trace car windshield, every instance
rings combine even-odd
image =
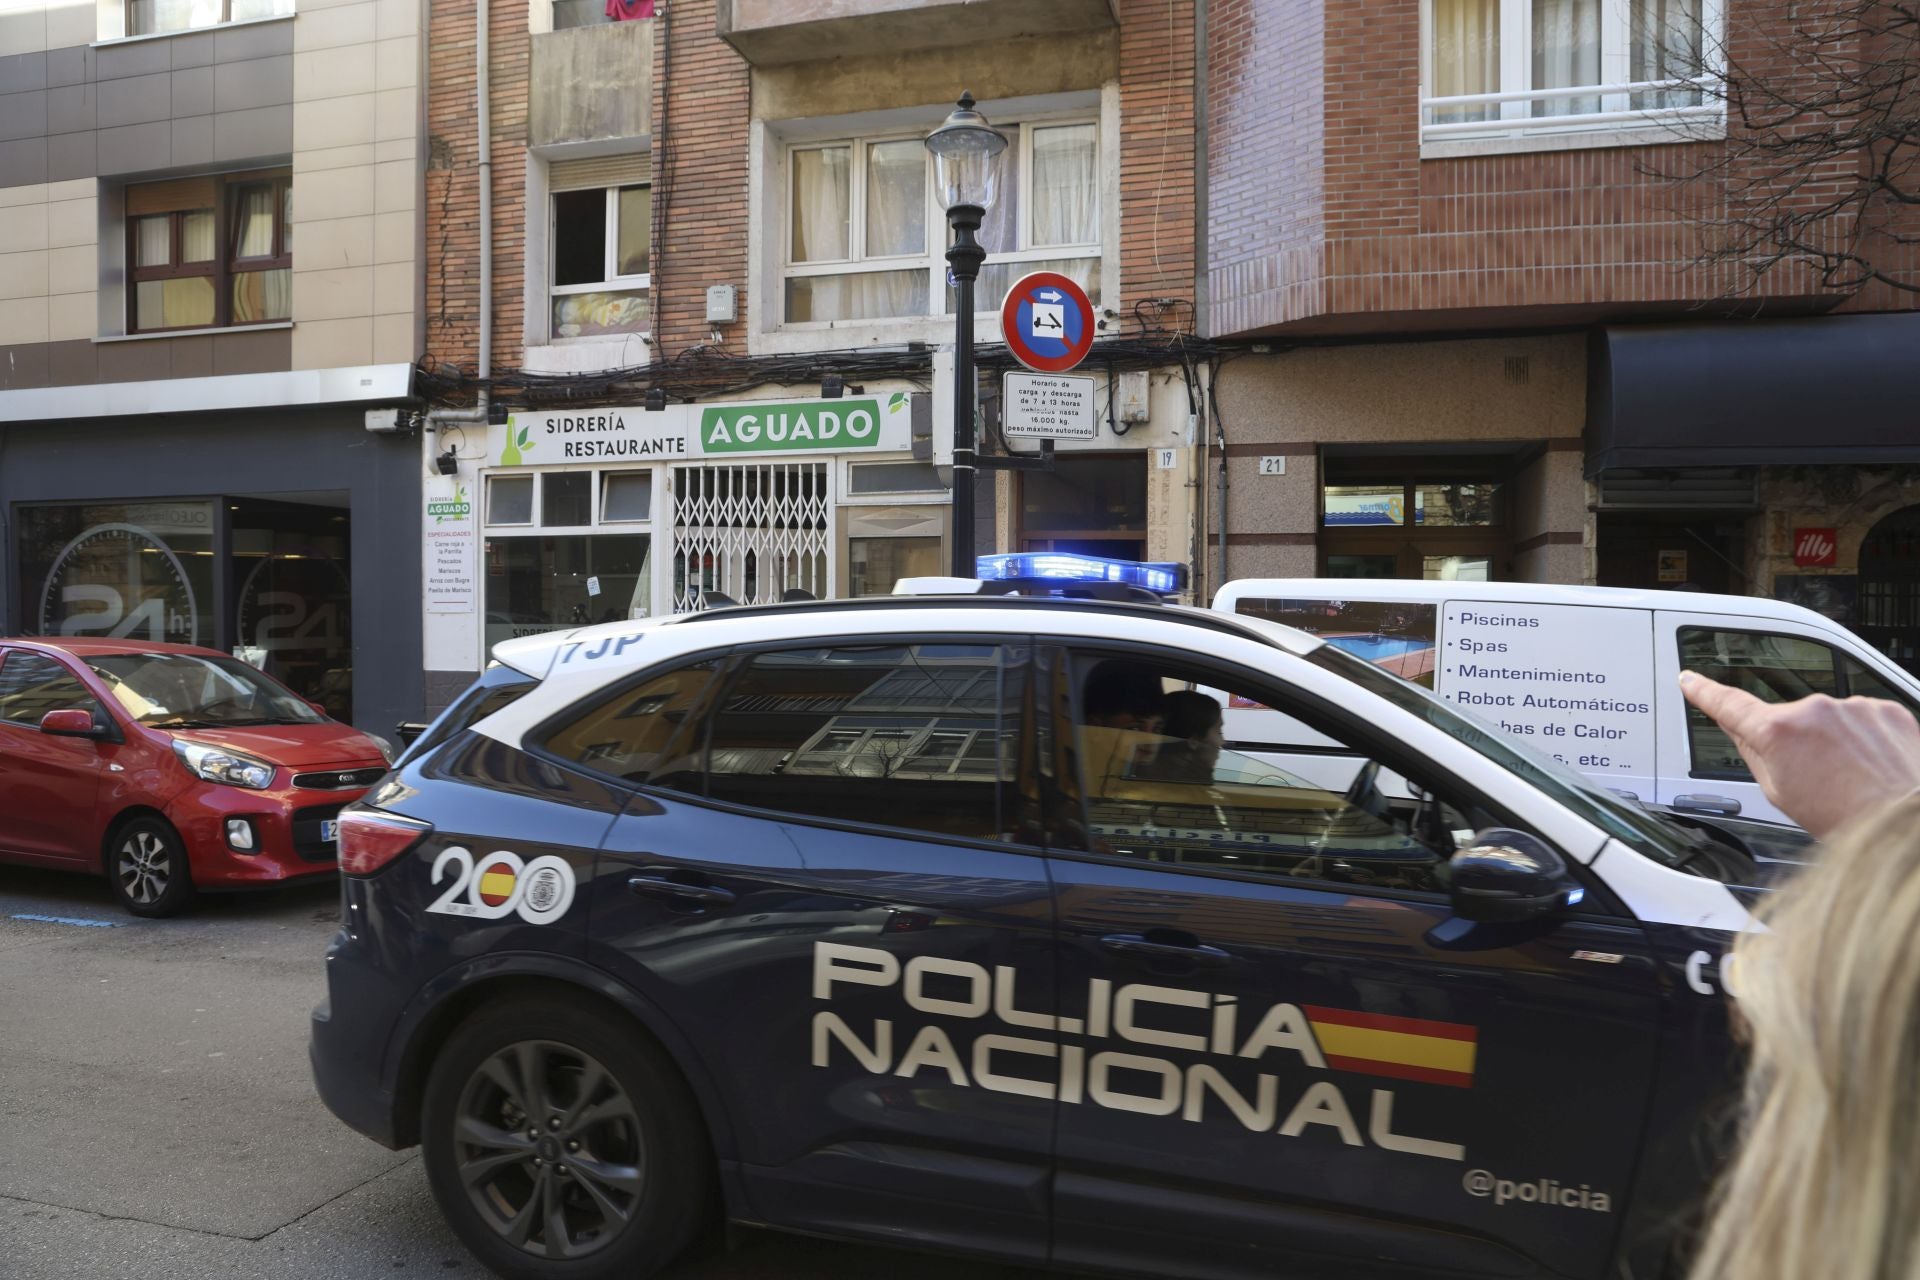
[[[1599,787],[1575,771],[1511,737],[1479,717],[1455,707],[1425,689],[1328,644],[1313,651],[1308,658],[1418,716],[1506,768],[1597,827],[1636,850],[1668,866],[1677,867],[1693,864],[1699,843],[1637,805]]]
[[[297,696],[236,659],[188,654],[147,654],[131,653],[88,658],[88,666],[103,680],[122,708],[141,724],[159,728],[189,728],[318,723],[325,718]]]

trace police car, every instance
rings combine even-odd
[[[329,999],[313,1013],[311,1056],[321,1096],[349,1124],[393,1148],[421,1144],[434,1195],[466,1245],[498,1274],[545,1278],[649,1275],[716,1219],[1117,1274],[1212,1277],[1434,1275],[1591,1277],[1659,1274],[1674,1226],[1700,1198],[1710,1160],[1702,1122],[1732,1077],[1719,958],[1742,927],[1757,867],[1737,842],[1707,840],[1601,789],[1419,689],[1309,635],[1263,621],[1159,604],[1014,598],[889,598],[729,609],[517,639],[341,824],[344,924],[329,952]],[[1355,766],[1339,791],[1225,749],[1199,697],[1278,710],[1311,726]]]

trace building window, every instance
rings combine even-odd
[[[651,18],[655,16],[656,0],[552,0],[552,30],[561,30]]]
[[[552,290],[551,307],[552,337],[556,340],[646,332],[650,323],[650,186],[643,184],[555,192],[551,198]]]
[[[177,180],[128,188],[129,332],[146,332],[280,322],[291,318],[291,183],[286,173]]]
[[[553,470],[530,473],[490,475],[487,479],[485,633],[488,648],[502,640],[594,623],[647,617],[652,608],[651,525],[652,476],[648,473],[628,471]],[[617,534],[603,530],[609,524],[621,526]]]
[[[930,159],[920,133],[902,137],[860,138],[794,145],[788,149],[783,316],[789,326],[941,315],[952,311],[952,290],[946,286],[944,215],[934,196]],[[1101,250],[1100,137],[1091,120],[997,126],[1009,136],[1000,199],[985,221],[979,237],[990,252],[975,294],[989,311],[1019,274],[1049,269],[1075,278],[1097,299]]]
[[[1723,120],[1724,108],[1711,91],[1716,74],[1711,48],[1720,24],[1720,0],[1427,0],[1422,12],[1426,27],[1422,142],[1549,137],[1644,127],[1655,142],[1679,133],[1692,137]]]
[[[293,0],[127,0],[127,32],[129,36],[151,35],[213,27],[227,23],[293,15]]]

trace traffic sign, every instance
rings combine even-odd
[[[1062,438],[1092,440],[1098,437],[1098,418],[1095,403],[1095,382],[1094,378],[1010,372],[1004,378],[1004,434],[1010,437]]]
[[[1093,306],[1085,291],[1071,278],[1056,272],[1038,271],[1019,278],[1008,291],[1001,310],[1003,338],[1017,361],[1038,373],[1060,374],[1076,367],[1090,351],[1096,326]]]

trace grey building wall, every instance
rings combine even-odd
[[[293,20],[258,23],[93,48],[87,45],[0,57],[0,187],[222,166],[251,160],[286,159],[293,150]]]
[[[420,718],[424,706],[421,633],[421,485],[418,442],[404,436],[371,436],[358,409],[315,410],[0,426],[0,520],[5,526],[5,555],[0,560],[0,636],[22,629],[14,505],[21,502],[123,500],[334,491],[349,493],[355,723],[391,737],[395,723]]]

